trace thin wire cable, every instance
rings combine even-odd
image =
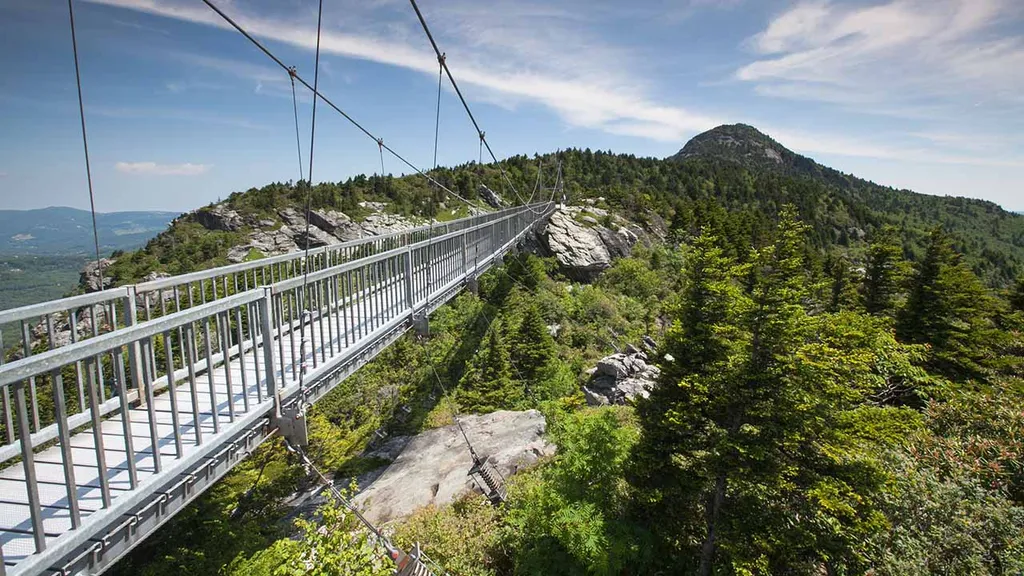
[[[497,158],[473,114],[452,73],[429,28],[415,0],[409,0],[439,60],[464,108],[483,144],[487,149],[492,159],[498,167],[500,172],[504,179],[512,189],[518,199],[524,204],[529,204],[523,200],[518,190],[509,178],[503,166],[498,162]]]
[[[294,77],[299,83],[313,94],[314,98],[318,98],[340,115],[361,132],[369,138],[381,144],[382,148],[387,151],[403,164],[446,192],[469,205],[473,204],[460,195],[444,186],[424,171],[412,163],[377,137],[310,84],[296,72]],[[258,40],[217,6],[212,0],[201,0],[237,31],[247,39],[276,64],[284,70],[290,70],[287,66]]]
[[[300,458],[305,466],[309,467],[319,479],[324,486],[331,491],[334,496],[374,535],[378,543],[382,543],[389,553],[397,548],[383,532],[362,515],[358,508],[348,499],[336,487],[311,460],[302,448],[288,444]],[[423,564],[430,563],[439,574],[448,575],[447,571],[432,559],[421,553],[415,560]],[[394,561],[395,558],[388,556],[388,560]]]
[[[291,82],[291,87],[293,99],[293,108],[295,127],[295,131],[300,181],[304,180],[301,152],[300,134],[297,110],[297,99],[295,87],[295,68],[289,68],[289,75]]]
[[[84,154],[90,204],[96,261],[96,267],[99,283],[99,289],[103,291],[104,285],[103,268],[101,264],[101,259],[93,184],[91,176],[91,165],[90,161],[81,80],[77,44],[76,29],[74,17],[73,0],[68,0],[70,26],[74,60],[76,80]]]
[[[308,290],[308,277],[310,265],[309,256],[309,250],[311,242],[310,233],[311,225],[310,221],[311,211],[312,180],[313,176],[317,100],[314,96],[312,108],[308,179],[306,183],[305,222],[303,280],[301,292],[301,306],[304,310],[303,316],[300,320],[300,355],[302,364],[299,381],[300,395],[300,402],[305,399],[304,390],[306,367],[306,326],[307,318],[311,318],[310,301]],[[323,0],[320,0],[318,9],[317,36],[314,77],[314,93],[318,86],[320,46]],[[316,353],[315,349],[311,351],[315,363]],[[293,79],[296,74],[290,73]],[[311,325],[310,331],[314,330]]]
[[[435,126],[434,152],[433,161],[433,166],[436,171],[437,165],[438,148],[439,134],[439,121],[441,104],[442,76],[444,68],[444,62],[445,56],[442,54],[439,58],[439,68],[438,81],[437,100]]]

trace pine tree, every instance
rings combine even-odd
[[[864,292],[864,306],[868,313],[872,315],[894,317],[897,309],[897,299],[907,275],[907,265],[903,257],[898,231],[889,225],[875,233],[869,244],[863,288]]]
[[[966,265],[953,247],[950,237],[937,228],[932,232],[925,256],[915,270],[906,304],[899,314],[896,332],[902,341],[930,346],[928,366],[931,370],[954,379],[985,379],[989,373],[990,361],[1000,335],[992,322],[995,302],[977,277]]]
[[[537,305],[528,305],[525,310],[521,321],[514,332],[511,347],[512,360],[518,369],[517,375],[526,380],[525,385],[532,386],[540,379],[546,376],[545,370],[552,360],[556,358],[556,346],[545,321]]]
[[[812,316],[807,308],[815,288],[806,272],[804,229],[791,210],[783,210],[774,243],[753,253],[750,271],[735,268],[706,235],[696,241],[687,262],[684,299],[664,347],[675,360],[665,364],[659,384],[638,411],[642,434],[634,459],[636,487],[663,534],[674,569],[708,575],[718,572],[777,573],[809,571],[795,567],[827,564],[858,571],[855,543],[877,524],[866,492],[877,489],[876,478],[852,446],[848,414],[885,380],[875,372],[876,365],[892,362],[909,367],[907,355],[878,322],[850,312]],[[741,274],[749,284],[749,294],[738,289]]]
[[[523,399],[523,389],[517,386],[512,377],[509,352],[500,335],[500,326],[496,323],[490,328],[483,346],[474,357],[468,370],[459,383],[458,399],[461,406],[467,410],[480,413],[486,413],[501,409],[512,408]]]
[[[826,308],[829,312],[838,312],[844,310],[852,310],[856,308],[858,303],[857,280],[849,261],[845,256],[829,257],[825,264],[825,272],[828,277],[828,300]]]
[[[1009,295],[1008,301],[1012,310],[1018,312],[1024,312],[1024,277],[1020,277],[1016,282]]]
[[[723,389],[725,377],[735,362],[747,337],[740,325],[740,318],[748,304],[737,280],[741,273],[734,261],[724,253],[722,240],[705,226],[686,255],[681,303],[660,351],[662,373],[648,400],[639,402],[637,407],[642,434],[636,453],[633,483],[644,492],[649,514],[664,528],[669,542],[678,535],[699,533],[701,529],[695,522],[707,484],[704,464],[690,459],[689,455],[705,450],[712,441],[715,414],[729,400]]]

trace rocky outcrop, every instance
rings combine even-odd
[[[371,522],[380,523],[407,516],[423,506],[445,504],[476,488],[468,473],[473,463],[464,440],[455,425],[427,431],[414,437],[394,439],[369,455],[393,461],[376,475],[354,499]],[[546,428],[545,418],[536,409],[523,412],[501,411],[483,415],[461,417],[463,427],[479,455],[487,458],[506,477],[554,452],[556,448],[542,437]]]
[[[87,293],[96,292],[113,287],[113,279],[105,272],[116,260],[107,258],[103,258],[98,261],[91,261],[85,265],[80,273],[79,286]]]
[[[367,216],[360,226],[363,231],[365,236],[382,235],[389,234],[416,227],[416,223],[402,216],[394,214],[390,214],[381,212]]]
[[[499,195],[484,184],[480,184],[478,191],[479,197],[490,206],[497,210],[506,207],[506,203],[504,201]]]
[[[627,227],[603,210],[592,208],[565,207],[554,212],[551,216],[541,235],[542,245],[546,253],[555,257],[564,273],[573,278],[582,281],[591,281],[604,270],[610,267],[613,259],[628,256],[639,239],[640,229]],[[612,219],[611,225],[614,229],[598,224],[597,218]]]
[[[311,211],[310,218],[311,224],[317,227],[343,242],[362,238],[365,234],[360,225],[354,222],[345,214],[338,211],[329,210],[327,211]]]
[[[658,368],[647,363],[648,359],[646,353],[631,347],[624,353],[617,353],[601,359],[591,373],[591,377],[583,390],[588,405],[596,406],[616,404],[626,404],[638,396],[647,398],[660,372]]]
[[[223,231],[236,231],[242,228],[246,223],[245,219],[236,211],[227,207],[224,203],[213,206],[199,209],[191,213],[190,218],[201,225],[208,230]]]

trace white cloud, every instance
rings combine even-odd
[[[820,101],[900,116],[912,104],[914,112],[944,110],[933,101],[934,92],[958,93],[966,80],[979,88],[987,84],[986,106],[1003,105],[1021,92],[1008,88],[1024,74],[1024,62],[1013,71],[1001,67],[1016,63],[1019,40],[986,41],[980,54],[964,50],[965,44],[991,25],[1013,0],[895,0],[883,5],[854,9],[823,2],[804,2],[773,20],[762,33],[747,42],[758,58],[735,73],[738,79],[753,83],[762,95]],[[642,56],[613,44],[602,27],[620,28],[632,13],[616,1],[566,0],[557,6],[540,0],[496,0],[485,7],[472,0],[451,0],[430,4],[426,15],[455,75],[467,97],[512,109],[521,103],[539,104],[553,111],[570,126],[679,144],[694,134],[730,120],[762,125],[761,118],[695,110],[658,101],[648,79],[657,77]],[[403,68],[436,78],[438,64],[406,3],[339,0],[326,15],[321,52]],[[1022,165],[1024,161],[931,150],[923,143],[899,144],[881,135],[873,142],[827,134],[774,133],[781,142],[804,152],[931,162]],[[266,1],[246,3],[223,2],[233,19],[257,37],[312,51],[316,43],[315,16],[308,3],[297,9]],[[201,3],[182,0],[88,0],[224,29],[231,27]],[[277,93],[288,77],[268,62],[243,66],[207,56],[190,57],[193,63],[251,80],[261,93]],[[957,71],[950,78],[942,75],[942,65]],[[359,110],[348,110],[359,120]],[[886,60],[894,54],[904,59]]]
[[[114,167],[118,172],[130,174],[166,176],[192,176],[204,174],[210,170],[211,166],[206,164],[195,164],[191,163],[173,164],[160,164],[153,162],[117,162]]]
[[[892,0],[884,4],[861,6],[820,1],[802,2],[772,20],[764,31],[750,39],[749,44],[759,57],[736,72],[738,80],[756,83],[759,93],[788,98],[860,106],[897,106],[912,111],[922,105],[951,109],[971,107],[981,97],[1004,110],[1021,108],[1020,88],[1024,85],[1024,39],[999,34],[1023,16],[1018,0]]]
[[[5,171],[0,171],[0,178],[4,178],[8,176],[8,173]]]

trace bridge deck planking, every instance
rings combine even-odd
[[[245,396],[250,410],[267,409],[266,378],[256,372],[251,341],[244,343],[246,391],[242,390],[242,364],[236,352],[229,364],[232,387],[230,395],[223,364],[213,367],[213,376],[219,432],[215,435],[207,369],[197,372],[195,381],[201,441],[205,444],[235,433],[230,417],[229,399],[233,401],[236,418],[245,413]],[[18,464],[0,471],[0,538],[5,564],[11,567],[35,551],[25,478],[24,467]],[[348,308],[340,316],[326,313],[310,321],[305,327],[313,333],[316,347],[305,355],[311,367],[314,355],[317,362],[342,354],[346,349],[346,331],[350,347],[358,343],[359,335],[371,332],[370,325],[390,320],[405,309],[404,303],[374,317]],[[35,455],[35,464],[47,544],[72,528],[61,450],[59,444]],[[102,508],[102,493],[99,474],[98,454],[92,427],[71,435],[72,457],[78,501],[83,524],[87,522],[89,514]],[[102,421],[103,451],[111,500],[131,490],[123,423],[119,414]],[[150,426],[150,411],[143,406],[129,410],[135,466],[139,486],[156,475]],[[169,390],[165,388],[154,397],[153,412],[157,426],[161,463],[177,458]],[[186,379],[175,384],[183,456],[197,447],[190,381]],[[294,384],[292,340],[286,330],[275,336],[274,354],[277,378],[284,376],[285,386]],[[320,342],[320,327],[325,335],[331,332],[333,339]],[[296,349],[300,345],[298,323],[294,327]],[[262,363],[263,345],[257,342],[256,351]],[[259,403],[258,386],[263,392],[263,404]],[[284,352],[282,359],[277,342],[279,338]]]

